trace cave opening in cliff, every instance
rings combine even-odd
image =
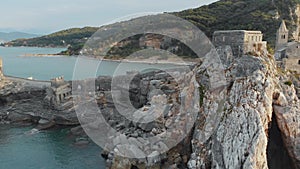
[[[273,112],[271,125],[269,129],[269,135],[267,149],[267,155],[268,165],[269,169],[284,169],[282,168],[291,169],[295,169],[295,168],[291,159],[289,156],[283,141],[280,130],[278,126],[276,118],[274,113]]]

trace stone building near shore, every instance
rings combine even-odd
[[[52,102],[50,103],[59,104],[60,104],[64,102],[65,101],[67,101],[70,96],[71,96],[72,92],[71,88],[70,83],[66,82],[62,76],[60,77],[56,77],[58,78],[51,79],[51,86],[48,91],[47,94],[48,99]]]
[[[232,50],[234,56],[241,56],[248,53],[252,53],[256,55],[262,55],[267,53],[267,42],[263,40],[263,35],[261,31],[257,31],[239,30],[225,30],[221,31],[215,31],[213,35],[213,44],[214,44],[216,48],[221,47],[230,46]]]

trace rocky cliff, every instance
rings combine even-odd
[[[74,125],[79,124],[76,114],[74,111],[66,109],[59,110],[49,106],[49,102],[45,99],[47,95],[47,89],[49,87],[38,85],[34,85],[34,80],[30,83],[24,82],[21,80],[12,79],[4,77],[1,77],[0,86],[0,123],[9,124],[9,123],[18,124],[39,124],[37,127],[41,129],[47,128],[52,126],[56,124],[59,125]]]
[[[188,163],[189,168],[299,168],[299,133],[299,101],[295,93],[293,86],[289,86],[282,82],[282,77],[277,72],[274,61],[271,56],[260,57],[246,56],[239,58],[235,58],[226,71],[226,75],[228,83],[227,90],[225,91],[226,99],[223,110],[219,112],[217,122],[211,122],[215,126],[206,125],[202,125],[204,121],[215,119],[209,117],[214,114],[216,107],[219,103],[214,98],[210,97],[212,92],[206,91],[203,107],[199,114],[201,117],[195,127],[194,135],[192,140],[193,146],[193,152]],[[276,130],[274,123],[272,126],[272,119],[278,124],[280,133],[277,137],[273,137],[271,130]],[[283,145],[281,148],[277,143],[275,148],[268,146],[283,139]],[[289,152],[280,154],[271,153],[275,149],[278,151]],[[202,138],[207,132],[211,132],[211,137]]]
[[[99,123],[95,120],[101,115],[104,116],[103,122],[108,123],[112,130],[118,131],[118,135],[113,137],[107,135],[103,155],[107,160],[107,166],[112,169],[151,168],[188,168],[192,169],[225,168],[253,168],[257,169],[266,168],[274,169],[281,168],[300,168],[300,103],[295,87],[299,81],[299,76],[283,71],[276,67],[273,56],[267,55],[258,57],[246,55],[241,57],[234,57],[228,48],[217,50],[224,66],[222,71],[213,69],[217,66],[213,57],[203,61],[202,65],[191,67],[192,71],[187,74],[176,69],[168,72],[156,71],[150,73],[121,76],[114,79],[117,86],[111,87],[112,79],[108,77],[99,77],[96,81],[96,87],[95,100],[102,113],[86,114],[81,121],[85,130],[104,130],[103,123]],[[2,123],[11,122],[22,122],[26,121],[48,125],[51,121],[57,124],[79,124],[74,109],[60,110],[56,109],[46,104],[46,88],[30,87],[18,82],[2,79],[0,94],[0,116]],[[122,100],[127,96],[121,93],[128,90],[122,84],[127,82],[130,78],[128,97],[131,103],[137,110],[134,115],[134,119],[130,119],[130,114],[120,114],[120,110],[127,112],[126,105],[113,99]],[[83,130],[79,127],[72,129],[73,133],[84,135]],[[147,124],[146,122],[154,116],[155,120]]]
[[[150,149],[143,149],[151,143],[144,143],[148,141],[138,137],[147,138],[153,136],[163,137],[168,130],[170,120],[176,114],[178,129],[177,135],[181,135],[182,127],[191,123],[184,114],[191,111],[185,108],[183,114],[175,107],[179,105],[173,104],[171,109],[167,109],[163,119],[156,121],[157,123],[146,127],[139,125],[121,122],[120,118],[111,118],[112,123],[118,121],[116,129],[125,134],[117,137],[115,147],[104,153],[109,168],[115,169],[132,168],[188,168],[192,169],[225,168],[268,168],[272,169],[283,168],[300,168],[300,122],[300,102],[293,85],[285,82],[291,78],[277,69],[273,57],[269,55],[259,57],[251,56],[235,57],[226,49],[217,49],[225,66],[225,72],[226,82],[219,81],[209,82],[211,61],[204,62],[205,67],[199,66],[192,70],[197,79],[190,79],[191,75],[183,75],[184,81],[190,83],[189,90],[183,90],[186,97],[180,99],[186,105],[200,106],[193,128],[189,133],[185,135],[181,142],[166,152],[159,152],[162,148],[170,144],[160,144],[160,149],[155,149],[157,143],[151,144]],[[137,159],[127,158],[120,156],[120,152],[144,155]],[[192,97],[199,91],[199,103],[194,103]],[[169,99],[173,98],[179,100],[175,89],[173,95],[166,95]],[[122,144],[133,144],[137,146],[124,148]],[[144,113],[150,113],[148,109],[143,109]],[[164,82],[160,81],[160,85],[165,86]],[[158,103],[148,103],[152,106]],[[157,97],[163,97],[159,93]],[[215,86],[212,91],[212,84]]]

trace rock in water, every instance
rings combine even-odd
[[[34,128],[32,129],[31,130],[24,133],[24,134],[28,135],[32,135],[36,134],[40,132],[38,129]]]
[[[57,124],[56,123],[52,121],[42,120],[44,121],[39,120],[43,123],[41,123],[35,127],[39,130],[45,130],[53,127]]]

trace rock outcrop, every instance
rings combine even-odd
[[[194,136],[192,140],[193,146],[193,152],[188,163],[188,168],[276,168],[276,166],[270,164],[274,155],[266,151],[273,151],[267,146],[282,139],[284,144],[281,148],[289,154],[279,154],[281,160],[277,161],[277,167],[286,163],[285,167],[299,168],[299,155],[300,151],[299,146],[300,131],[299,120],[299,101],[293,86],[289,86],[284,83],[277,71],[274,60],[271,56],[258,57],[250,56],[244,56],[240,58],[235,58],[231,64],[229,64],[226,70],[226,75],[228,83],[227,90],[224,91],[227,98],[221,111],[216,111],[219,104],[209,91],[205,92],[204,104],[199,114],[200,118],[195,126]],[[276,138],[269,136],[272,122],[272,115],[277,122],[281,134]],[[226,53],[220,53],[221,58],[228,57]],[[217,113],[217,118],[209,118]],[[284,161],[284,159],[293,159],[290,161]],[[203,136],[209,135],[208,138]]]
[[[200,112],[200,118],[198,124],[196,124],[193,140],[193,153],[189,162],[189,168],[268,168],[266,152],[268,140],[267,134],[268,130],[268,124],[270,123],[272,115],[272,109],[273,91],[275,87],[275,76],[270,67],[274,62],[265,58],[256,58],[252,56],[244,56],[240,58],[236,58],[232,64],[226,71],[228,83],[227,89],[222,94],[227,96],[222,109],[217,111],[219,104],[215,98],[211,97],[212,93],[208,91],[205,94],[203,107]],[[210,116],[215,116],[217,112],[217,118],[210,118]],[[205,122],[203,126],[203,121]]]
[[[74,127],[70,132],[79,137],[75,145],[84,145],[90,142],[86,135],[87,130],[93,130],[106,129],[97,120],[101,114],[104,118],[102,122],[106,122],[111,128],[105,135],[105,143],[103,155],[107,160],[107,167],[112,169],[151,168],[188,168],[192,169],[229,168],[275,169],[284,167],[300,169],[300,103],[297,93],[297,78],[293,75],[278,70],[272,56],[250,56],[234,57],[228,48],[218,50],[223,65],[222,69],[215,69],[219,66],[212,57],[196,67],[192,67],[189,73],[173,70],[167,72],[157,71],[142,74],[134,73],[113,78],[107,77],[98,77],[94,85],[96,91],[90,92],[88,88],[79,88],[87,91],[86,97],[95,99],[97,107],[102,111],[87,110],[92,113],[83,114],[81,121],[82,127]],[[55,104],[56,108],[47,101],[51,100],[45,88],[31,87],[25,86],[18,82],[3,79],[0,84],[0,115],[1,123],[14,122],[27,122],[39,124],[41,130],[55,124],[72,125],[79,124],[72,101],[72,97],[79,100],[77,95],[68,97],[62,104]],[[109,135],[112,130],[119,133],[113,137]],[[134,110],[128,109],[128,105],[132,105]],[[84,85],[90,82],[85,80]]]
[[[223,50],[218,50],[225,67],[226,86],[220,81],[211,82],[208,66],[210,61],[202,63],[207,66],[195,67],[194,72],[197,78],[194,88],[198,88],[200,109],[197,115],[197,119],[192,130],[184,138],[179,144],[165,153],[155,152],[151,152],[146,159],[132,159],[118,156],[119,151],[136,153],[145,151],[137,147],[128,147],[125,149],[118,146],[114,147],[112,152],[104,152],[104,156],[107,157],[108,167],[113,169],[118,168],[186,168],[194,169],[223,168],[266,168],[274,169],[283,167],[294,168],[299,168],[299,155],[300,151],[299,144],[300,132],[299,119],[299,99],[296,94],[294,86],[285,83],[286,79],[285,74],[278,73],[275,62],[272,56],[263,56],[259,57],[251,56],[246,56],[235,58],[229,53]],[[130,125],[130,122],[122,122],[121,118],[117,120],[113,118],[109,121],[123,125],[114,127],[119,131],[126,131],[124,135],[119,137],[118,144],[122,144],[122,141],[136,145],[142,145],[148,140],[137,140],[131,139],[136,137],[161,134],[165,132],[164,128],[168,126],[168,112],[163,121],[157,121],[160,123],[147,126],[136,124]],[[165,85],[160,79],[154,79],[149,83],[155,86],[156,84]],[[151,107],[143,107],[144,111],[140,115],[150,113]],[[192,100],[181,99],[187,104],[191,104]],[[191,89],[185,95],[194,94]],[[155,93],[153,97],[157,96],[160,97],[160,93]],[[146,98],[146,104],[152,105]],[[284,153],[272,153],[279,150]],[[179,105],[173,104],[173,109]],[[274,135],[274,130],[278,135]]]
[[[3,78],[0,83],[0,118],[0,122],[3,123],[33,124],[39,124],[37,128],[44,129],[49,128],[55,124],[60,125],[73,125],[79,124],[75,111],[62,109],[62,110],[53,109],[45,99],[47,95],[47,87],[37,86],[32,86],[25,84],[21,81],[14,80]]]
[[[300,102],[296,94],[295,90],[294,85],[288,85],[281,82],[279,88],[280,86],[280,90],[275,93],[275,100],[273,108],[276,118],[279,129],[280,129],[283,142],[287,149],[287,151],[292,160],[295,165],[295,168],[300,168]]]

